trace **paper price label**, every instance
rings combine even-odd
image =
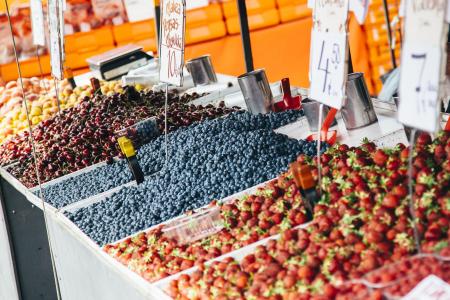
[[[345,94],[347,46],[347,35],[344,33],[328,33],[313,30],[312,37],[310,71],[311,86],[310,87],[310,98],[337,109],[341,108]]]
[[[33,43],[34,45],[45,46],[44,20],[43,10],[42,5],[42,1],[40,0],[30,0],[30,4],[32,27]]]
[[[430,132],[436,131],[439,125],[440,99],[445,70],[446,53],[445,48],[447,36],[447,24],[444,23],[447,0],[428,1],[424,0],[405,1],[406,16],[405,21],[405,38],[402,52],[400,76],[400,94],[399,121],[411,127]]]
[[[63,39],[61,29],[61,23],[59,19],[61,7],[59,5],[59,0],[48,0],[48,9],[50,37],[50,44],[51,68],[51,72],[54,77],[60,80],[64,79],[63,78],[62,63],[62,50],[63,44],[61,39]]]
[[[423,130],[431,132],[435,131],[438,125],[439,109],[439,104],[440,66],[442,53],[441,49],[434,47],[428,47],[425,45],[415,45],[409,48],[405,45],[402,52],[403,60],[401,68],[400,95],[401,98],[399,110],[399,119],[403,124]]]
[[[160,81],[166,83],[176,86],[181,86],[183,81],[184,54],[185,44],[185,24],[186,4],[184,0],[163,0],[161,3],[161,26],[159,59],[160,65],[159,76],[160,74]]]
[[[450,299],[450,285],[438,277],[434,275],[430,275],[424,279],[409,293],[402,300],[445,300]]]

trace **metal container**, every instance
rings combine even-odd
[[[211,60],[210,55],[205,55],[200,57],[192,59],[186,62],[186,67],[191,75],[195,86],[199,86],[215,83],[218,81]]]
[[[352,73],[348,75],[348,79],[346,87],[346,95],[341,112],[343,120],[347,130],[355,129],[367,126],[377,122],[377,118],[364,78],[363,73]]]
[[[310,130],[314,132],[318,131],[318,123],[320,103],[319,102],[308,99],[304,99],[302,102],[302,107],[308,122]],[[329,111],[329,106],[328,108],[325,104],[323,107],[323,117],[324,119],[327,115]],[[331,126],[333,126],[337,125],[336,119],[335,118]]]
[[[260,113],[264,114],[268,113],[273,110],[273,97],[269,83],[264,69],[259,69],[254,71],[243,74],[238,77],[238,81],[243,95],[245,100],[248,111],[254,114]]]

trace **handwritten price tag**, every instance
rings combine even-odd
[[[434,275],[430,275],[424,279],[409,293],[402,300],[445,300],[450,299],[450,285],[438,277]]]
[[[345,63],[347,50],[347,37],[345,33],[328,33],[317,31],[313,31],[312,35],[311,58],[311,77],[310,98],[326,104],[335,108],[340,109],[345,95],[345,87],[346,65]]]
[[[439,113],[439,96],[440,74],[439,70],[440,66],[442,53],[441,49],[434,47],[427,47],[427,45],[417,45],[407,48],[405,44],[402,55],[404,60],[401,67],[401,71],[400,92],[401,98],[399,112],[399,119],[403,124],[431,132],[435,131],[437,128]]]
[[[310,60],[310,98],[337,109],[341,109],[345,94],[345,87],[347,71],[347,30],[348,10],[349,4],[348,0],[316,0],[314,4],[313,15],[313,23],[312,38]]]
[[[161,26],[159,59],[160,63],[160,69],[159,73],[161,82],[167,83],[176,86],[181,86],[183,82],[184,51],[185,47],[185,22],[186,4],[184,0],[163,0],[161,3]]]
[[[424,131],[433,132],[437,130],[439,125],[438,121],[440,110],[440,101],[442,86],[444,81],[446,56],[445,46],[447,37],[447,26],[445,22],[445,15],[447,0],[430,1],[426,0],[405,1],[406,16],[405,21],[405,38],[402,51],[400,78],[400,95],[399,120],[404,124]]]

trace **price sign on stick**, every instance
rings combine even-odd
[[[184,51],[185,45],[185,20],[186,4],[184,0],[163,0],[161,3],[161,19],[159,59],[160,67],[159,73],[160,77],[160,81],[169,84],[176,86],[181,86],[183,82]]]
[[[50,44],[51,68],[51,72],[54,77],[60,80],[64,79],[63,78],[62,61],[62,48],[63,44],[61,40],[63,37],[61,27],[61,23],[59,19],[61,9],[59,0],[48,0],[48,9],[50,37]]]
[[[313,23],[312,38],[310,60],[310,97],[315,100],[337,109],[341,108],[345,95],[345,87],[347,71],[347,30],[348,8],[349,4],[348,0],[339,0],[335,1],[323,0],[318,0],[314,2],[313,15]]]
[[[345,34],[334,33],[329,33],[318,31],[313,31],[312,39],[311,66],[311,97],[312,98],[333,107],[337,108],[341,107],[344,95],[344,89],[346,70],[345,63],[347,48],[347,38]]]
[[[40,0],[31,0],[30,2],[31,16],[32,26],[33,44],[36,45],[41,46],[45,46],[44,20],[44,18],[42,6],[42,1]]]
[[[445,22],[447,0],[430,1],[426,0],[415,0],[413,1],[405,1],[405,37],[402,51],[400,76],[400,95],[399,120],[404,124],[414,128],[434,133],[438,128],[438,122],[440,111],[440,100],[442,88],[445,77],[446,48],[448,26]]]

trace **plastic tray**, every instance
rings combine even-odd
[[[202,209],[191,215],[189,215],[169,223],[162,229],[163,234],[169,238],[177,240],[178,244],[182,245],[194,242],[201,239],[219,232],[224,226],[220,214],[220,207],[216,205]]]

